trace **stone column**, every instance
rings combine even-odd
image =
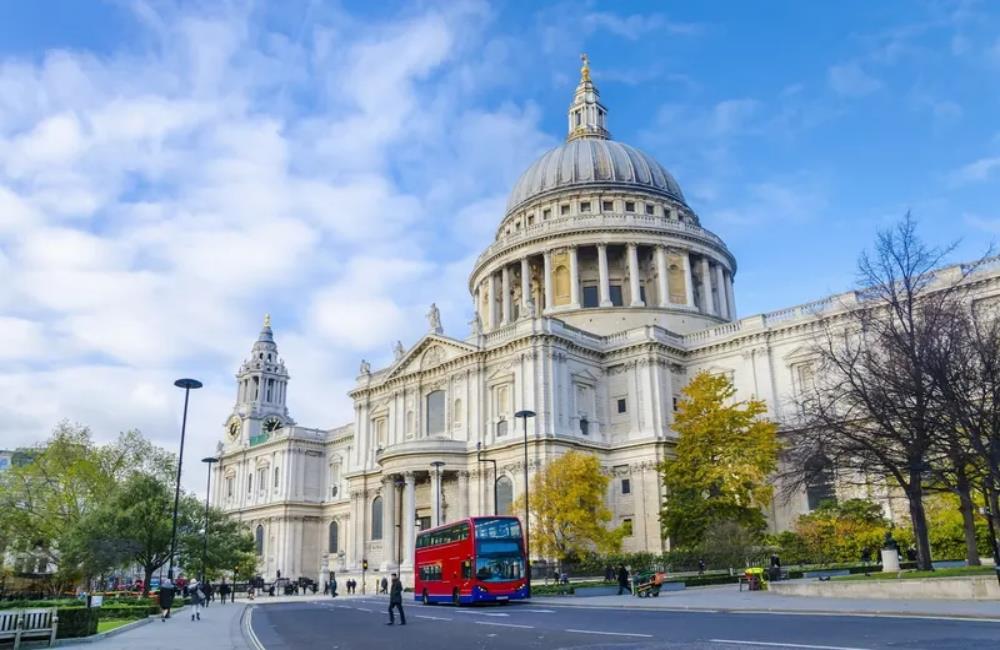
[[[484,285],[487,298],[487,313],[484,314],[485,320],[485,329],[490,330],[495,327],[495,294],[494,277],[492,273],[485,280]]]
[[[469,507],[469,472],[461,470],[458,473],[458,511],[453,519],[464,518],[470,516]]]
[[[714,305],[712,300],[711,281],[710,263],[708,257],[702,257],[701,262],[702,304],[702,309],[704,313],[715,315]]]
[[[569,246],[570,275],[570,294],[571,292],[569,308],[580,308],[580,292],[578,262],[578,248],[575,246]]]
[[[729,319],[730,317],[728,307],[728,301],[724,274],[725,274],[722,264],[718,264],[716,267],[716,276],[718,288],[719,307],[720,315],[724,318]]]
[[[509,265],[504,265],[501,270],[502,314],[502,324],[509,324],[512,320],[512,307],[511,294],[510,271]]]
[[[412,568],[414,555],[415,529],[415,477],[414,472],[404,472],[404,488],[402,502],[402,547],[403,551],[402,568]]]
[[[544,268],[544,296],[545,300],[544,311],[550,311],[553,306],[553,297],[551,273],[552,269],[551,258],[551,252],[547,250],[543,252]]]
[[[666,249],[662,246],[657,246],[655,252],[655,259],[657,275],[658,302],[660,307],[667,307],[669,304],[669,297],[668,274],[666,256]]]
[[[431,520],[431,526],[435,527],[441,524],[439,507],[442,498],[441,491],[440,471],[432,467],[430,471],[431,487],[431,495],[430,493],[432,511]]]
[[[601,307],[611,307],[612,303],[610,299],[609,280],[607,253],[607,244],[597,244],[598,253],[599,273],[599,298]]]
[[[726,274],[726,284],[729,315],[732,320],[736,320],[737,316],[733,286],[733,282],[731,273],[727,271]]]
[[[687,307],[695,308],[693,288],[693,279],[689,252],[683,252],[682,259],[685,287],[685,297]]]
[[[394,565],[396,560],[395,547],[395,488],[392,475],[387,475],[382,480],[383,489],[382,494],[383,503],[382,516],[382,566],[384,571]]]
[[[525,257],[520,260],[521,274],[521,299],[520,312],[522,317],[527,317],[529,313],[528,302],[531,297],[530,276],[530,266],[528,258]]]
[[[629,275],[631,299],[630,306],[635,307],[641,307],[645,305],[640,294],[639,273],[637,251],[637,244],[633,243],[629,243],[627,249]]]

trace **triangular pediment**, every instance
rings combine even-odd
[[[432,369],[459,357],[477,351],[476,347],[465,342],[449,338],[439,334],[429,333],[422,338],[389,368],[386,379],[415,373]]]
[[[802,345],[792,350],[785,355],[784,354],[783,360],[786,366],[791,366],[796,364],[815,360],[817,357],[815,350],[811,345]]]

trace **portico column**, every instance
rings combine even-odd
[[[685,286],[685,301],[687,306],[693,308],[695,307],[693,290],[693,279],[689,253],[684,252],[682,256],[683,271]]]
[[[569,308],[579,308],[580,304],[579,271],[578,273],[578,248],[575,246],[569,246],[570,275],[570,292],[571,294]]]
[[[459,511],[453,519],[464,518],[469,516],[469,472],[463,470],[458,472],[458,501]]]
[[[599,298],[601,307],[609,307],[613,305],[610,299],[607,253],[607,244],[597,244],[599,268]]]
[[[728,320],[729,316],[728,303],[724,273],[724,269],[720,263],[716,267],[716,278],[718,287],[719,305],[720,315]]]
[[[496,323],[495,312],[495,279],[492,273],[486,278],[485,287],[487,299],[486,329],[490,330],[494,328]]]
[[[544,269],[544,294],[545,300],[544,311],[548,311],[552,309],[553,305],[551,273],[551,252],[547,250],[543,252]]]
[[[432,528],[441,525],[439,507],[442,495],[440,493],[441,486],[440,481],[440,471],[433,467],[430,472],[431,486],[431,509],[432,509],[431,524]]]
[[[631,299],[630,306],[637,307],[645,306],[641,298],[640,289],[637,250],[637,245],[629,242],[627,250]]]
[[[655,260],[657,272],[657,278],[658,300],[660,307],[667,307],[669,304],[666,253],[664,246],[657,246],[655,252]]]
[[[403,550],[402,567],[412,567],[414,554],[415,510],[414,504],[415,496],[415,477],[414,472],[404,472],[404,488],[402,502],[402,546]]]
[[[530,282],[530,267],[528,258],[526,257],[520,259],[521,273],[521,300],[520,311],[522,317],[527,317],[529,313],[528,304],[531,297]]]
[[[508,265],[504,265],[501,270],[501,284],[502,300],[501,304],[502,310],[502,324],[508,324],[511,320],[512,306],[510,288],[510,270]]]
[[[702,303],[702,309],[705,313],[713,315],[716,313],[712,299],[711,286],[710,263],[707,257],[702,257],[701,262]]]
[[[729,311],[729,315],[732,320],[736,320],[737,316],[733,286],[733,282],[731,273],[727,271],[726,274],[726,280],[727,296]]]
[[[382,546],[383,550],[382,565],[384,569],[394,565],[396,560],[395,545],[395,488],[393,479],[390,474],[382,479],[383,491],[382,528]]]

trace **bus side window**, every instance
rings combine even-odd
[[[462,578],[468,579],[472,577],[472,565],[471,560],[465,560],[462,564]]]

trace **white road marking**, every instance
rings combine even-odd
[[[615,636],[621,636],[645,638],[651,638],[654,636],[650,634],[615,632],[575,629],[566,629],[565,632],[589,634]]]
[[[373,610],[365,608],[357,607],[358,608],[354,608],[354,609],[365,612],[372,613]]]
[[[791,648],[809,650],[870,650],[865,648],[840,646],[816,645],[758,641],[740,640],[710,639],[710,642],[715,643],[746,645],[783,648]]]
[[[527,610],[522,610],[524,611],[536,613],[555,613],[555,610],[537,609],[525,609]]]
[[[450,621],[453,619],[448,618],[431,616],[421,615],[413,615],[417,618],[432,620],[445,621]]]
[[[456,613],[485,616],[492,617],[509,617],[509,614],[503,613],[493,613],[470,610],[465,610],[459,609],[454,611]]]
[[[496,622],[488,621],[475,621],[475,624],[510,627],[525,629],[534,629],[534,626],[505,623]]]

